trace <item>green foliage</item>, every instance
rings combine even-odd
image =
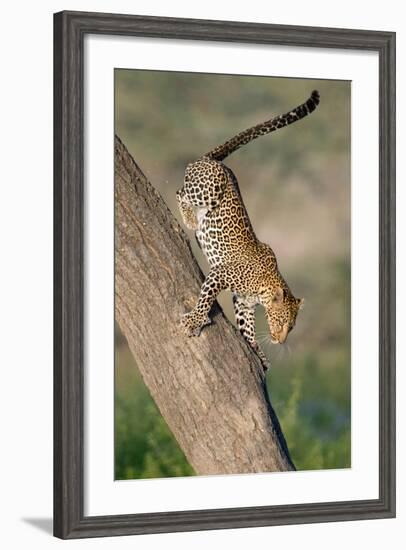
[[[349,409],[349,380],[343,379],[340,366],[330,368],[328,373],[323,372],[319,367],[315,358],[310,357],[305,360],[304,366],[292,364],[285,365],[283,373],[279,372],[272,372],[268,379],[268,387],[272,387],[271,398],[286,438],[293,461],[298,470],[311,470],[350,467],[351,447],[351,439]]]
[[[124,360],[132,366],[124,373],[125,383],[122,378],[116,385],[115,402],[115,479],[154,478],[193,475],[193,470],[188,463],[158,410],[140,376],[136,367],[131,358],[127,356]],[[122,355],[129,355],[122,344],[117,351],[116,357],[117,365],[124,361]]]

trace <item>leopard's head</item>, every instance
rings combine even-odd
[[[280,286],[270,292],[265,303],[266,315],[269,327],[272,343],[277,344],[283,344],[286,340],[289,333],[295,325],[298,311],[303,307],[304,299],[299,299],[294,297]]]

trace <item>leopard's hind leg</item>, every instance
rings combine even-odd
[[[216,161],[201,159],[188,165],[186,169],[183,187],[176,193],[179,208],[185,225],[190,229],[196,230],[198,223],[195,211],[196,208],[204,208],[208,210],[215,208],[220,204],[223,195],[228,182],[226,167]]]

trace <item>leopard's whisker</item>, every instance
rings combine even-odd
[[[269,334],[261,334],[257,336],[257,340],[265,340],[269,338]]]
[[[257,331],[257,336],[260,337],[264,337],[269,336],[269,332],[267,331],[259,331],[258,333]]]
[[[269,336],[267,335],[263,335],[261,336],[257,336],[257,339],[260,343],[262,340],[262,342],[269,339]]]
[[[271,341],[269,336],[265,335],[262,339],[259,340],[260,343],[265,345],[268,346],[271,344]]]
[[[273,346],[270,336],[267,336],[265,340],[264,339],[264,344],[268,352],[269,351],[271,350]]]

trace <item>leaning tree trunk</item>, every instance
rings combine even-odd
[[[115,138],[115,272],[116,318],[134,356],[145,383],[188,460],[198,474],[249,473],[294,470],[278,420],[269,401],[260,361],[216,305],[212,314],[213,324],[204,328],[200,336],[191,338],[184,336],[179,325],[180,316],[195,305],[203,278],[202,274],[192,254],[186,235],[157,192],[147,180],[118,137]]]

